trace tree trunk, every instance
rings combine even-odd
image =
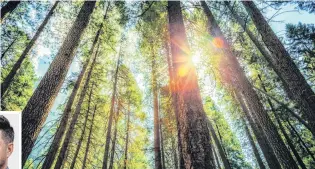
[[[172,61],[175,74],[174,73],[174,78],[176,86],[176,92],[178,96],[178,112],[180,135],[181,149],[185,168],[192,168],[197,169],[201,168],[206,169],[210,169],[214,168],[214,160],[212,154],[212,148],[210,142],[210,134],[207,127],[206,116],[202,104],[197,78],[196,71],[190,60],[190,51],[184,26],[182,14],[181,12],[180,1],[168,1],[168,9],[169,27],[172,57]]]
[[[247,125],[245,119],[243,119],[244,124],[245,128],[245,131],[251,146],[257,161],[258,165],[260,169],[264,169],[266,168],[261,158],[258,150],[255,143],[253,138]]]
[[[213,139],[219,152],[219,154],[223,163],[225,169],[231,169],[231,166],[228,159],[222,146],[219,139],[218,138],[212,125],[209,119],[207,117],[208,125],[209,129],[211,133]],[[215,151],[214,149],[213,151]]]
[[[303,140],[300,136],[298,132],[296,130],[292,125],[288,119],[287,122],[292,130],[295,134],[296,136],[297,134],[297,136],[299,140],[299,141],[311,157],[315,163],[315,159],[314,155]]]
[[[62,45],[57,55],[54,59],[49,68],[22,112],[22,148],[22,165],[23,167],[31,151],[43,124],[45,121],[49,112],[58,93],[63,83],[68,70],[72,61],[74,57],[74,52],[79,44],[80,38],[86,27],[88,23],[91,14],[94,8],[96,1],[86,1],[83,6]]]
[[[299,169],[289,151],[285,145],[276,128],[264,108],[257,94],[253,88],[251,84],[245,75],[241,67],[232,51],[230,46],[227,42],[222,33],[205,1],[201,1],[204,11],[208,19],[208,30],[211,36],[223,43],[222,44],[221,48],[213,49],[220,54],[221,59],[220,68],[219,68],[221,73],[225,73],[223,77],[228,84],[233,86],[234,90],[242,95],[249,106],[249,111],[251,118],[257,119],[258,125],[260,125],[275,153],[281,165],[285,168]]]
[[[161,142],[160,140],[161,146],[161,152],[162,164],[162,168],[165,169],[166,169],[165,164],[165,158],[164,147],[163,136],[162,123],[162,119],[160,119],[160,124],[159,122],[160,126],[159,124],[160,131],[159,129],[160,133]]]
[[[284,126],[283,126],[279,117],[279,116],[274,108],[274,107],[270,99],[268,98],[267,97],[267,101],[271,109],[271,110],[274,114],[277,122],[280,129],[280,130],[285,138],[290,148],[297,160],[302,169],[307,169],[303,161],[299,155],[292,141],[285,130]],[[261,78],[259,74],[258,76],[261,83],[261,85],[264,91],[267,93],[267,91]]]
[[[244,113],[254,134],[259,145],[267,162],[270,169],[277,168],[281,169],[281,166],[273,150],[268,141],[268,140],[263,132],[262,128],[250,117],[250,115],[249,111],[250,111],[243,100],[243,99],[240,95],[236,94],[236,97],[239,102]]]
[[[151,73],[152,77],[152,86],[153,100],[154,118],[154,145],[155,165],[155,169],[162,169],[161,153],[160,142],[161,142],[160,137],[160,126],[159,121],[158,98],[158,92],[156,68],[156,63],[155,59],[156,59],[153,47],[152,46],[154,44],[151,44],[152,57],[152,63],[151,67],[152,67]]]
[[[86,78],[86,80],[83,87],[74,113],[68,130],[66,134],[65,139],[61,147],[61,149],[59,155],[58,155],[56,164],[54,168],[55,169],[60,169],[62,164],[63,164],[65,157],[69,144],[72,139],[73,135],[72,134],[74,130],[74,127],[77,122],[78,117],[80,113],[82,104],[84,100],[91,77],[96,61],[98,55],[99,49],[99,44],[92,63]],[[89,97],[92,97],[91,94]],[[92,98],[88,98],[90,99]]]
[[[177,149],[175,143],[175,138],[172,138],[172,145],[173,155],[174,165],[175,169],[180,169],[178,168],[178,164]]]
[[[119,68],[120,64],[120,60],[121,54],[119,51],[117,62],[115,74],[114,78],[113,91],[111,99],[111,103],[110,114],[108,124],[106,137],[105,150],[103,160],[103,164],[102,169],[107,169],[107,164],[109,153],[109,148],[111,137],[111,132],[112,124],[114,113],[114,109],[116,97],[117,84]]]
[[[297,161],[301,167],[303,169],[307,169],[302,159],[298,153],[290,138],[286,132],[285,129],[280,120],[277,113],[273,111],[275,115],[276,119],[276,120],[278,124],[280,129],[284,136],[290,148],[297,160]]]
[[[287,104],[281,102],[274,97],[270,95],[264,91],[259,88],[258,88],[254,86],[254,88],[265,95],[269,98],[273,100],[278,104],[282,106],[282,108],[283,108],[289,112],[294,117],[300,122],[309,130],[311,131],[311,128],[309,124],[299,116],[299,115],[289,108]]]
[[[127,120],[126,136],[125,145],[124,160],[124,164],[123,169],[127,169],[128,157],[128,152],[129,136],[130,120],[130,105],[128,105]],[[129,102],[128,104],[130,104]]]
[[[95,104],[93,113],[92,117],[92,121],[91,121],[89,134],[86,147],[85,152],[84,158],[82,164],[82,169],[86,168],[85,167],[87,158],[89,151],[91,141],[91,137],[93,129],[94,119],[95,119],[95,115],[97,108],[97,104],[96,106]]]
[[[221,168],[220,164],[219,159],[215,150],[216,149],[213,149],[213,153],[215,158],[215,161],[217,165],[216,168],[222,169]]]
[[[175,73],[174,70],[171,55],[169,49],[169,45],[168,43],[169,41],[166,37],[165,42],[165,47],[167,55],[167,59],[169,76],[169,88],[172,100],[173,111],[174,111],[176,123],[178,140],[178,150],[179,156],[180,168],[184,168],[184,160],[181,151],[180,131],[179,122],[179,117],[178,112],[179,114],[178,103],[178,96],[176,92],[176,88],[174,76]]]
[[[8,3],[1,8],[1,23],[3,22],[6,17],[6,15],[8,15],[10,13],[19,5],[20,1],[10,0]]]
[[[27,55],[31,50],[39,36],[45,27],[52,15],[59,2],[57,0],[51,9],[46,16],[44,20],[40,26],[39,27],[35,34],[22,53],[19,58],[13,66],[9,73],[5,78],[1,84],[1,96],[3,96],[5,92],[6,92],[13,80],[13,79],[17,72],[20,68],[23,62]]]
[[[15,38],[8,46],[3,52],[1,55],[1,59],[2,61],[5,55],[9,50],[18,38]],[[3,65],[2,64],[2,66],[3,66]],[[2,96],[2,98],[3,98],[3,97]]]
[[[311,128],[311,132],[315,135],[315,94],[311,88],[307,83],[305,79],[295,64],[287,51],[269,25],[259,10],[252,1],[244,1],[242,2],[245,7],[248,13],[251,17],[255,25],[262,37],[262,39],[271,53],[271,58],[269,59],[276,71],[280,78],[284,83],[284,88],[290,98],[295,101],[302,111],[302,116],[309,124]]]
[[[65,108],[62,115],[62,119],[61,120],[58,128],[56,132],[52,143],[47,154],[44,162],[42,166],[42,169],[47,169],[51,167],[61,142],[62,142],[62,138],[66,130],[68,123],[69,116],[72,110],[73,103],[77,94],[78,91],[81,84],[81,82],[84,76],[88,66],[92,59],[93,58],[89,58],[84,64],[75,84],[70,95]],[[93,55],[95,46],[98,41],[101,29],[101,26],[100,28],[97,32],[90,50],[89,53],[90,56]]]
[[[91,88],[90,91],[89,99],[88,104],[88,108],[85,116],[84,125],[83,132],[82,130],[81,136],[79,140],[78,147],[77,145],[76,150],[74,156],[72,160],[71,167],[69,168],[74,168],[75,163],[81,147],[85,133],[87,124],[88,117],[90,112],[91,101],[93,89],[94,83],[93,83]]]
[[[117,129],[118,117],[120,109],[120,104],[118,100],[117,113],[116,111],[115,124],[114,137],[112,142],[112,146],[110,162],[109,169],[113,169],[114,157],[115,153],[115,149],[117,137]]]

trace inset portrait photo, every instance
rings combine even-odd
[[[20,112],[12,112],[6,111],[8,112],[0,112],[0,169],[20,169],[21,167],[21,116]]]

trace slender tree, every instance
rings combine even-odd
[[[267,98],[267,102],[268,104],[275,116],[275,118],[280,129],[280,130],[282,133],[290,148],[302,169],[306,169],[306,167],[302,159],[298,153],[292,141],[286,131],[281,121],[279,116],[276,111],[273,105],[273,104],[269,98]],[[267,90],[262,80],[260,75],[258,75],[258,77],[261,83],[261,86],[266,93],[267,93]]]
[[[211,133],[213,139],[219,152],[219,154],[223,163],[225,169],[231,169],[231,166],[229,161],[223,148],[221,143],[220,142],[219,138],[217,136],[217,134],[216,134],[214,129],[209,119],[207,119],[208,121],[208,127]]]
[[[175,143],[175,138],[172,138],[171,144],[172,146],[173,157],[174,165],[175,169],[178,169],[178,160],[177,149]]]
[[[263,163],[262,158],[261,158],[257,147],[256,146],[255,142],[251,134],[248,126],[245,121],[246,120],[242,120],[244,121],[243,124],[244,122],[245,131],[251,146],[255,156],[257,162],[260,169],[264,169],[266,168],[264,164]]]
[[[254,121],[250,116],[249,110],[247,106],[242,97],[238,94],[236,94],[236,97],[239,102],[242,109],[245,115],[246,119],[247,119],[252,130],[261,149],[266,160],[268,164],[269,168],[281,168],[281,166],[273,150],[268,141],[268,140],[263,132],[262,128],[257,124]]]
[[[161,142],[160,135],[159,112],[158,105],[159,107],[158,98],[158,94],[157,77],[157,73],[156,71],[157,67],[156,62],[156,58],[153,47],[152,46],[154,44],[150,44],[151,46],[152,56],[152,66],[151,64],[152,70],[151,68],[152,84],[153,101],[154,117],[154,145],[155,163],[155,169],[162,169],[162,163],[160,143]]]
[[[59,146],[62,140],[62,138],[66,130],[66,128],[68,124],[68,119],[70,114],[72,110],[73,104],[82,81],[86,71],[89,64],[93,58],[89,57],[86,62],[85,62],[79,75],[73,88],[68,100],[65,108],[62,115],[62,120],[61,118],[60,124],[55,134],[54,138],[50,147],[48,151],[44,162],[42,166],[42,169],[44,169],[49,168],[52,164],[53,162]],[[100,24],[99,28],[94,39],[90,50],[88,56],[92,56],[95,50],[95,47],[100,37],[102,28],[103,28],[103,24]],[[104,18],[104,22],[107,16],[107,12],[105,12]]]
[[[233,85],[234,89],[244,97],[249,106],[249,111],[251,118],[257,119],[257,125],[260,125],[262,129],[274,151],[281,165],[285,168],[298,168],[293,158],[290,153],[279,134],[275,126],[266,112],[257,94],[249,81],[246,77],[230,47],[223,35],[212,13],[204,0],[200,2],[206,15],[208,20],[208,28],[209,34],[215,38],[223,43],[221,48],[217,49],[223,57],[221,65],[223,69],[226,66],[230,66],[232,70],[228,73],[233,73],[233,77],[225,76],[226,79],[229,84]],[[223,63],[224,58],[227,62]]]
[[[74,53],[79,43],[81,35],[82,35],[89,21],[90,16],[94,8],[96,1],[85,1],[74,23],[64,41],[57,55],[54,59],[49,68],[22,112],[22,148],[22,165],[24,165],[31,151],[35,141],[44,122],[63,83],[68,70],[72,61],[74,57]]]
[[[178,96],[177,104],[180,105],[177,112],[179,123],[178,127],[180,131],[179,135],[181,144],[181,151],[185,168],[199,168],[210,169],[214,168],[214,160],[212,154],[212,148],[210,142],[210,134],[207,126],[206,117],[202,103],[195,69],[190,60],[190,51],[184,26],[182,14],[180,5],[180,1],[168,1],[168,10],[169,28],[171,47],[172,59],[174,75],[174,79],[176,86],[176,92]]]
[[[290,98],[295,101],[302,111],[303,118],[308,122],[311,128],[311,132],[315,135],[315,94],[311,88],[308,84],[296,65],[295,64],[283,45],[261,13],[254,3],[255,2],[249,1],[244,1],[242,2],[246,9],[248,13],[251,17],[265,44],[271,53],[272,58],[269,59],[274,65],[275,70],[279,76],[284,83],[284,88]]]
[[[312,153],[310,149],[303,140],[300,135],[296,130],[288,119],[287,118],[287,122],[291,129],[298,138],[299,142],[300,142],[307,152],[311,157],[314,162],[315,162],[315,158],[313,153]]]
[[[6,77],[1,84],[1,96],[3,96],[5,92],[6,92],[13,80],[13,79],[17,72],[20,68],[27,55],[31,50],[39,36],[45,27],[52,15],[59,2],[60,1],[56,1],[49,12],[48,13],[45,18],[41,25],[39,27],[35,34],[22,53],[19,58],[13,66],[9,73]]]
[[[275,112],[274,112],[275,114],[276,120],[280,129],[282,133],[285,138],[286,141],[294,155],[298,163],[301,167],[303,169],[307,169],[301,157],[298,153],[298,152],[295,147],[291,139],[285,130],[284,126],[282,124],[278,114]],[[274,110],[273,106],[269,105],[272,107],[272,111],[275,111]]]
[[[160,119],[159,126],[160,129],[159,132],[161,140],[160,144],[161,148],[161,154],[162,164],[162,168],[165,169],[166,168],[165,165],[165,159],[164,144],[163,136],[162,123],[162,119]]]
[[[77,105],[70,123],[68,131],[66,133],[64,141],[61,147],[60,152],[57,158],[56,164],[54,168],[57,169],[61,168],[65,159],[65,155],[68,148],[70,142],[73,136],[74,127],[77,122],[78,117],[80,113],[81,107],[85,97],[88,88],[90,84],[89,84],[93,70],[95,66],[99,50],[99,42],[97,50],[93,59],[93,61],[87,74],[85,82],[81,92],[79,98]],[[91,97],[92,97],[92,95],[88,96]]]
[[[97,108],[97,104],[95,104],[93,113],[92,118],[92,120],[90,124],[90,129],[89,133],[86,147],[85,152],[85,153],[82,164],[82,169],[84,169],[86,165],[87,158],[87,154],[88,155],[91,142],[91,137],[93,129],[95,117],[96,112]]]
[[[230,2],[226,1],[224,1],[225,5],[228,7],[231,12],[233,16],[236,20],[242,27],[246,32],[249,37],[266,60],[277,74],[280,77],[281,77],[283,72],[279,72],[277,67],[272,60],[273,56],[271,56],[270,52],[266,49],[262,43],[260,43],[258,39],[250,29],[246,26],[246,22],[242,19],[230,4]],[[301,117],[292,111],[289,111],[289,112],[309,129],[311,130],[311,128]],[[281,79],[283,84],[287,84],[286,83],[283,79],[283,78],[279,78]]]
[[[7,15],[13,11],[20,3],[20,1],[11,0],[1,8],[1,23],[3,22]]]
[[[118,100],[117,111],[115,117],[115,126],[114,135],[112,143],[111,155],[110,162],[109,169],[113,169],[114,158],[115,154],[116,143],[117,137],[117,130],[118,126],[117,125],[118,121],[118,117],[120,109],[120,103],[118,98]]]
[[[216,168],[221,168],[220,164],[219,159],[215,150],[214,148],[213,152],[215,159],[216,165],[217,163]]]
[[[17,39],[18,41],[18,38],[14,38],[14,39],[3,52],[1,55],[1,61],[3,59],[5,55],[9,50],[10,48],[11,50],[11,48],[16,41]]]
[[[217,124],[215,124],[218,134],[219,138],[219,143],[222,145],[223,145],[223,142],[221,134],[219,128]],[[222,146],[221,147],[223,151],[223,153],[227,161],[227,152],[224,146]]]
[[[87,126],[87,123],[90,112],[91,102],[94,84],[93,82],[92,87],[90,90],[90,92],[89,97],[90,95],[88,102],[88,106],[85,116],[84,120],[83,129],[81,133],[81,135],[78,141],[78,146],[77,146],[75,151],[74,156],[71,163],[70,168],[74,168],[74,166],[76,162],[77,157],[79,153],[80,149],[82,145],[83,140]]]
[[[111,98],[111,102],[110,113],[108,124],[106,137],[105,150],[104,154],[103,161],[102,169],[107,169],[107,165],[109,153],[109,149],[111,137],[111,131],[114,114],[114,109],[116,98],[117,87],[118,75],[120,63],[121,52],[119,52],[118,55],[117,63],[116,64],[116,68],[114,76],[113,90]]]
[[[130,101],[128,104],[128,109],[126,115],[127,116],[126,121],[127,119],[126,123],[127,127],[126,125],[126,131],[125,135],[126,133],[125,145],[124,156],[124,160],[123,169],[127,169],[128,157],[128,146],[129,142],[130,124]]]

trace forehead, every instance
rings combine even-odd
[[[3,140],[3,134],[4,134],[2,129],[0,129],[0,140]]]

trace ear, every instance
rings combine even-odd
[[[14,144],[13,143],[9,143],[7,149],[7,158],[11,155],[14,149]]]

